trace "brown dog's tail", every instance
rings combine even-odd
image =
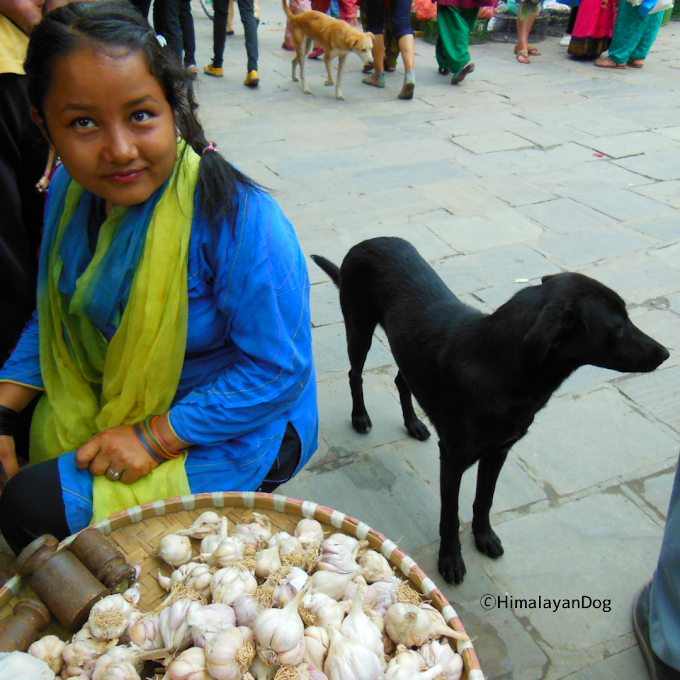
[[[286,14],[289,20],[292,20],[293,16],[294,16],[290,10],[286,1],[287,0],[282,0],[282,4],[284,11]]]
[[[314,261],[331,279],[336,286],[339,286],[340,276],[340,268],[322,256],[315,255],[311,255],[311,257]]]

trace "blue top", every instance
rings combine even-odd
[[[192,493],[257,490],[275,460],[288,422],[295,427],[303,447],[298,472],[317,448],[318,416],[315,372],[313,364],[309,296],[310,284],[305,260],[293,227],[273,198],[264,192],[243,187],[236,198],[237,210],[217,229],[211,227],[197,199],[188,257],[188,285],[189,307],[187,350],[178,390],[169,413],[170,423],[179,437],[194,445],[189,448],[186,469]],[[87,525],[92,515],[92,476],[76,469],[74,452],[60,456],[59,467],[69,523],[74,531]],[[0,381],[12,381],[44,390],[40,369],[38,320],[34,314],[16,348],[0,371]]]

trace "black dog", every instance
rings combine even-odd
[[[624,372],[651,372],[670,356],[665,348],[634,326],[619,295],[599,282],[578,273],[562,273],[543,277],[542,284],[522,289],[490,316],[461,303],[411,244],[402,239],[386,237],[367,240],[351,248],[340,268],[320,256],[311,256],[339,287],[341,305],[346,327],[350,365],[349,379],[353,402],[352,425],[359,433],[367,433],[371,426],[362,392],[362,371],[376,324],[383,326],[399,370],[395,381],[399,392],[405,425],[411,436],[422,441],[429,437],[429,430],[415,415],[410,393],[414,395],[440,436],[441,503],[439,571],[448,582],[462,583],[466,571],[459,539],[458,501],[460,481],[465,470],[479,460],[472,529],[478,550],[494,558],[503,554],[502,543],[491,527],[489,517],[497,478],[511,447],[525,435],[535,416],[559,385],[578,367],[588,364]]]

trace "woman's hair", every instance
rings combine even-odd
[[[152,74],[160,84],[174,113],[176,125],[182,138],[201,156],[198,186],[202,205],[211,224],[216,225],[220,219],[235,209],[235,193],[243,186],[259,188],[257,184],[229,163],[216,151],[202,152],[209,145],[196,114],[198,107],[189,74],[169,51],[159,43],[153,30],[137,10],[126,0],[99,0],[92,2],[75,2],[49,12],[36,27],[31,37],[24,66],[28,79],[28,95],[32,105],[44,121],[44,103],[50,87],[54,68],[57,61],[81,49],[90,48],[106,51],[138,53],[144,56]]]

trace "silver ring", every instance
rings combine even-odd
[[[121,478],[121,474],[120,472],[116,472],[109,468],[107,472],[107,476],[113,481],[117,481]]]

